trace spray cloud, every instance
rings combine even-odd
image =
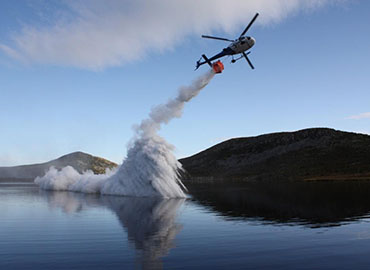
[[[180,88],[177,97],[170,100],[166,103],[153,108],[149,115],[149,118],[142,121],[141,124],[135,127],[135,135],[133,141],[129,147],[127,157],[120,167],[103,175],[95,175],[91,172],[79,173],[73,168],[69,166],[59,171],[54,168],[50,168],[48,172],[42,177],[37,177],[34,182],[44,189],[73,191],[87,193],[95,193],[117,195],[145,197],[157,196],[169,198],[174,197],[185,197],[184,187],[179,177],[179,173],[182,169],[181,165],[173,154],[174,147],[157,133],[163,124],[167,124],[171,119],[181,117],[184,105],[197,95],[210,81],[214,76],[213,69],[193,81],[191,85]]]

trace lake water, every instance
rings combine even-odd
[[[76,193],[42,191],[33,185],[0,183],[0,269],[199,269],[369,269],[370,265],[370,213],[369,185],[360,184],[333,186],[329,184],[300,186],[289,188],[236,187],[213,189],[200,186],[190,188],[193,194],[192,198],[164,200],[159,199],[88,195]]]

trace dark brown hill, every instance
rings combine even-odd
[[[185,178],[194,182],[223,180],[228,181],[233,180],[252,181],[271,180],[275,179],[286,180],[329,180],[338,179],[342,180],[355,179],[370,179],[370,136],[324,128],[313,128],[292,132],[287,132],[268,134],[255,137],[237,138],[225,141],[195,155],[180,160],[187,172]]]
[[[80,172],[88,170],[92,170],[96,174],[100,174],[104,173],[107,168],[113,168],[118,165],[114,163],[105,159],[81,152],[75,152],[70,154],[65,155],[57,159],[44,163],[38,164],[17,166],[11,167],[0,167],[0,179],[16,180],[19,179],[33,179],[38,176],[42,176],[52,166],[58,169],[60,169],[66,166],[71,166]]]

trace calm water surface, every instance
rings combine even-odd
[[[320,188],[296,187],[280,191],[275,188],[261,190],[257,187],[243,189],[235,188],[210,191],[200,188],[187,200],[173,199],[169,200],[88,195],[76,193],[41,191],[34,185],[0,183],[0,269],[179,269],[370,269],[370,227],[368,214],[370,210],[367,188],[342,186],[337,190],[328,185]],[[326,193],[328,189],[332,191],[330,197]]]

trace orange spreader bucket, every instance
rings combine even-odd
[[[222,62],[220,60],[218,61],[214,63],[213,63],[212,67],[214,72],[216,73],[220,73],[224,70],[224,66]]]

